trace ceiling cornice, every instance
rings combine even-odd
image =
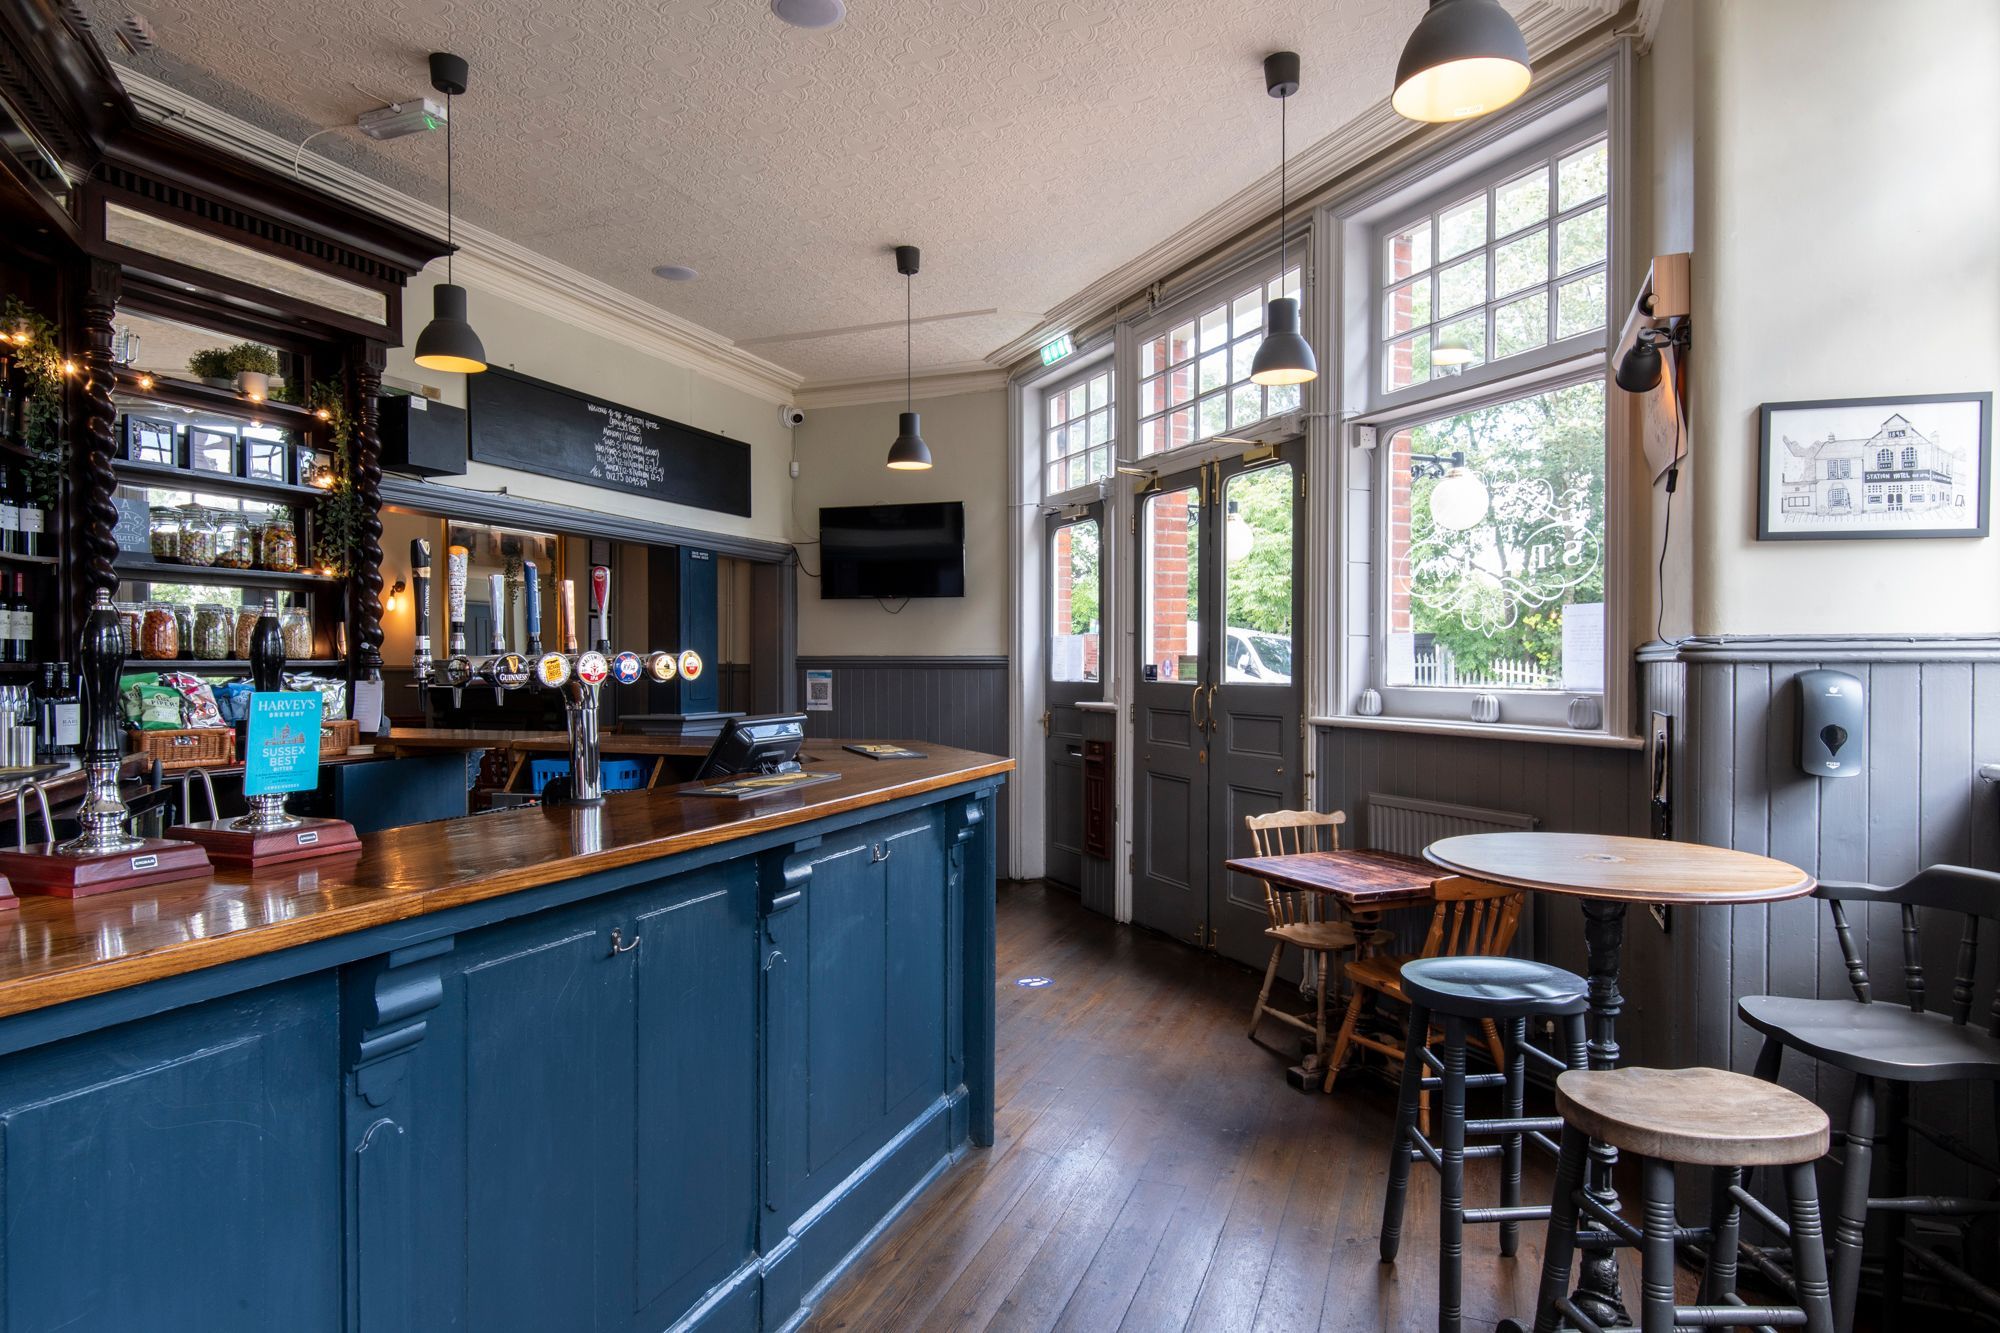
[[[906,377],[894,375],[808,384],[798,391],[795,400],[797,406],[807,410],[890,402],[902,403],[906,396]],[[975,362],[946,367],[916,375],[914,381],[914,398],[918,401],[1003,389],[1007,382],[1007,372],[985,363]]]
[[[453,231],[460,244],[454,262],[469,284],[586,331],[638,349],[742,391],[778,403],[792,402],[801,381],[797,373],[740,348],[719,334],[681,318],[483,228],[458,220]],[[143,115],[201,141],[289,175],[298,161],[298,179],[339,199],[440,235],[446,230],[443,210],[311,152],[299,153],[297,144],[213,107],[139,71],[119,67],[119,79]]]
[[[1279,197],[1279,171],[1274,170],[1165,240],[1109,272],[1046,313],[1042,322],[988,354],[988,364],[1011,371],[1059,334],[1083,335],[1155,282],[1166,279],[1265,228],[1274,230]],[[1381,154],[1430,129],[1402,118],[1385,99],[1332,134],[1291,156],[1288,173],[1295,202],[1302,202]],[[1607,24],[1619,8],[1606,0],[1537,0],[1514,13],[1536,63]],[[1556,71],[1537,68],[1538,78]]]

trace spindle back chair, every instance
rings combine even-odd
[[[1976,1023],[1981,922],[2000,919],[2000,872],[1934,864],[1898,886],[1822,881],[1814,895],[1827,901],[1853,1000],[1756,995],[1741,999],[1737,1014],[1766,1038],[1755,1069],[1759,1077],[1776,1082],[1787,1047],[1854,1075],[1831,1237],[1835,1325],[1843,1333],[1852,1329],[1868,1212],[1879,1208],[1884,1214],[1886,1245],[1882,1270],[1883,1327],[1902,1324],[1905,1249],[1916,1251],[1923,1266],[1991,1309],[2000,1309],[2000,1291],[1945,1257],[1904,1239],[1911,1213],[1940,1216],[1963,1228],[2000,1208],[1990,1200],[1909,1196],[1909,1137],[1914,1131],[1939,1149],[1984,1170],[1993,1170],[1993,1158],[1955,1135],[1912,1120],[1908,1113],[1912,1084],[1969,1081],[1987,1082],[2000,1118],[2000,986],[1985,1008],[1985,1023]],[[1855,902],[1896,908],[1905,996],[1902,1005],[1880,1000],[1848,908]],[[1929,915],[1940,913],[1961,917],[1945,1006],[1934,1008],[1937,982],[1923,961],[1923,928]],[[1870,1197],[1879,1084],[1888,1097],[1880,1128],[1887,1138],[1887,1196]]]
[[[1269,1017],[1313,1036],[1310,1066],[1316,1069],[1324,1058],[1326,1046],[1326,993],[1338,977],[1338,969],[1328,965],[1330,955],[1361,951],[1372,933],[1349,921],[1335,919],[1327,895],[1305,890],[1284,890],[1264,880],[1268,920],[1264,933],[1273,943],[1263,983],[1253,1009],[1249,1035],[1254,1042],[1264,1018]],[[1340,830],[1347,820],[1344,812],[1282,810],[1244,818],[1257,857],[1340,851]],[[1298,948],[1315,966],[1315,1003],[1312,1019],[1271,1007],[1270,998],[1286,947]]]

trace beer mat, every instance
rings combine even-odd
[[[791,773],[746,776],[730,779],[705,786],[689,786],[682,788],[680,794],[694,796],[705,796],[729,799],[740,799],[789,791],[803,787],[836,780],[840,774],[795,772]]]
[[[924,753],[892,744],[865,743],[843,745],[844,750],[877,760],[890,759],[909,759],[926,757]]]

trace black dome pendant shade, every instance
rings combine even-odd
[[[413,352],[416,364],[426,369],[467,374],[482,372],[489,368],[482,342],[467,320],[468,305],[466,289],[452,282],[453,225],[452,132],[453,111],[450,100],[466,90],[470,67],[464,59],[448,52],[433,52],[429,58],[432,86],[447,98],[447,246],[447,279],[433,288],[434,316],[420,333]]]
[[[1529,87],[1531,72],[1528,48],[1518,25],[1496,0],[1434,0],[1406,42],[1397,70],[1391,106],[1406,119],[1431,123],[1455,122],[1490,113],[1516,100]]]
[[[1315,353],[1300,331],[1299,301],[1290,297],[1277,297],[1268,302],[1265,334],[1253,358],[1250,381],[1265,386],[1299,385],[1318,377]],[[1285,225],[1288,155],[1285,100],[1298,90],[1300,79],[1300,59],[1296,52],[1284,51],[1267,55],[1264,65],[1268,94],[1281,102],[1281,187],[1278,226],[1280,242],[1279,282],[1282,286],[1287,266]]]
[[[920,415],[913,408],[912,280],[919,270],[921,253],[916,246],[900,245],[895,248],[897,271],[906,278],[906,410],[899,415],[899,432],[891,447],[886,462],[887,467],[894,470],[927,470],[933,466],[931,452],[921,436]]]

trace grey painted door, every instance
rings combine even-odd
[[[1298,621],[1302,544],[1294,540],[1301,493],[1296,446],[1251,463],[1227,459],[1166,479],[1142,499],[1136,530],[1139,589],[1139,668],[1135,685],[1134,916],[1138,922],[1256,965],[1267,958],[1262,891],[1257,882],[1223,872],[1221,861],[1248,848],[1243,818],[1300,803],[1302,668],[1292,655]]]
[[[1209,947],[1240,961],[1259,966],[1268,960],[1267,911],[1261,882],[1221,869],[1224,859],[1252,853],[1244,817],[1299,806],[1302,797],[1301,724],[1304,670],[1297,651],[1304,542],[1294,539],[1303,505],[1296,445],[1254,464],[1226,460],[1215,468],[1216,604],[1223,614],[1212,618],[1215,656],[1204,712],[1210,746]]]
[[[1133,914],[1136,922],[1197,944],[1205,944],[1208,921],[1208,737],[1200,715],[1206,686],[1201,639],[1201,608],[1213,602],[1206,586],[1209,467],[1166,477],[1139,501],[1136,538],[1139,587],[1137,667],[1134,686],[1134,737]]]
[[[1103,504],[1098,503],[1050,516],[1046,524],[1049,575],[1045,611],[1049,671],[1044,722],[1047,775],[1047,831],[1046,878],[1072,888],[1081,888],[1084,799],[1082,702],[1101,698],[1100,620],[1102,597]]]

